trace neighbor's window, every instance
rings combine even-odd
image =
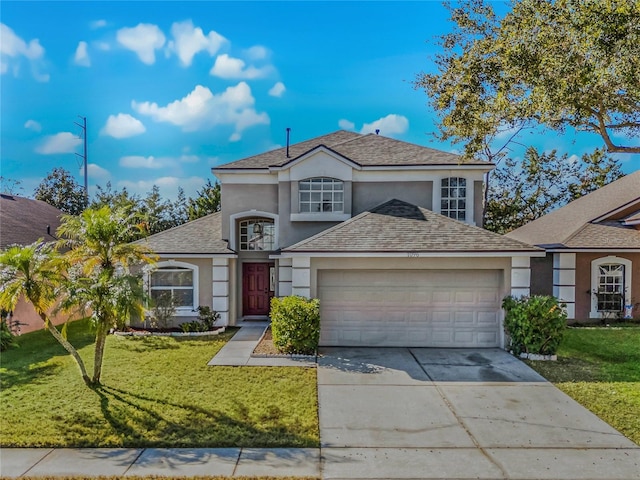
[[[182,267],[161,267],[151,272],[149,286],[151,298],[155,301],[167,293],[171,295],[174,300],[177,307],[187,307],[194,308],[194,270]]]
[[[613,311],[618,312],[623,310],[624,298],[624,265],[618,264],[604,264],[597,267],[598,269],[597,311]]]
[[[299,213],[336,212],[342,213],[344,210],[344,191],[343,182],[337,179],[320,177],[304,180],[299,182]]]
[[[465,221],[466,217],[466,178],[450,177],[441,180],[441,214],[456,220]]]
[[[269,251],[274,250],[275,242],[275,232],[274,223],[273,219],[254,218],[240,221],[240,240],[239,249],[245,251]]]

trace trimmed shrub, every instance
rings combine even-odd
[[[517,355],[524,353],[547,355],[555,355],[566,330],[567,316],[565,309],[565,305],[560,303],[555,297],[551,296],[534,295],[534,296],[517,298],[510,296],[504,298],[502,307],[505,311],[505,319],[504,324],[506,332],[510,338],[510,349]]]
[[[273,297],[270,306],[271,329],[274,345],[280,352],[290,354],[315,354],[318,346],[320,333],[320,312],[318,299],[309,299],[299,296],[290,296],[282,298]]]

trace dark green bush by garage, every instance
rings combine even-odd
[[[510,338],[510,348],[516,356],[522,353],[548,355],[555,355],[566,330],[567,316],[564,305],[560,303],[558,299],[552,296],[535,295],[530,297],[517,297],[508,296],[503,299],[502,307],[505,311],[505,318],[504,322],[505,330]]]
[[[299,296],[289,296],[281,298],[274,297],[271,301],[270,308],[271,328],[274,345],[280,352],[290,354],[315,354],[318,346],[320,333],[320,312],[318,299],[309,299]]]

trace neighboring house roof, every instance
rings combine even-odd
[[[28,245],[42,238],[46,241],[56,241],[55,233],[60,223],[60,216],[64,213],[57,208],[42,201],[12,195],[0,194],[0,250],[15,244]]]
[[[396,252],[466,252],[470,253],[489,252],[541,252],[538,248],[449,218],[427,209],[398,200],[393,199],[340,224],[282,250],[284,252],[383,252],[387,253]]]
[[[221,239],[221,212],[214,213],[158,233],[134,242],[146,246],[159,255],[173,254],[231,254],[236,253],[228,248],[228,242]]]
[[[256,169],[267,169],[271,167],[282,167],[318,147],[323,146],[361,166],[411,166],[434,165],[478,165],[492,167],[492,163],[477,160],[471,161],[465,161],[458,155],[389,138],[381,135],[371,134],[366,135],[341,130],[333,133],[295,144],[289,146],[289,158],[286,147],[273,150],[268,152],[215,167],[214,170]]]
[[[592,248],[640,248],[640,231],[630,224],[628,219],[612,219],[620,209],[633,209],[635,204],[640,206],[640,170],[613,182],[517,229],[507,234],[510,238],[547,248],[573,248],[577,249]],[[632,213],[632,218],[638,214]]]

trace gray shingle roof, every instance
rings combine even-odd
[[[446,217],[424,208],[395,199],[387,202],[327,230],[283,250],[283,252],[441,252],[467,252],[471,253],[486,252],[540,252],[538,248]]]
[[[239,169],[267,169],[271,167],[281,167],[319,146],[324,146],[361,166],[410,166],[433,165],[459,165],[464,161],[458,155],[389,138],[381,135],[371,134],[364,135],[343,130],[291,145],[289,149],[290,157],[286,157],[286,147],[236,161],[214,168],[214,170]],[[464,164],[473,165],[492,166],[493,164],[482,161],[465,161]]]
[[[32,243],[42,238],[46,241],[56,241],[55,232],[60,224],[60,216],[63,212],[43,201],[4,194],[0,194],[0,250],[14,244],[25,245]],[[47,234],[47,224],[50,228],[50,234]]]
[[[145,245],[158,254],[231,254],[236,253],[229,249],[227,241],[221,239],[221,213],[217,212],[206,216],[134,242]]]
[[[607,221],[598,223],[587,223],[573,235],[566,240],[563,245],[568,248],[605,248],[636,249],[640,248],[640,231],[631,226],[625,226],[617,221]]]
[[[598,245],[605,245],[609,242],[611,247],[617,244],[625,244],[637,237],[630,228],[619,228],[608,222],[599,222],[602,228],[588,227],[595,220],[602,217],[624,206],[629,206],[640,202],[640,170],[628,175],[566,205],[507,234],[508,237],[535,245],[552,245],[556,247],[586,248]],[[640,248],[640,244],[636,244],[635,248]]]

